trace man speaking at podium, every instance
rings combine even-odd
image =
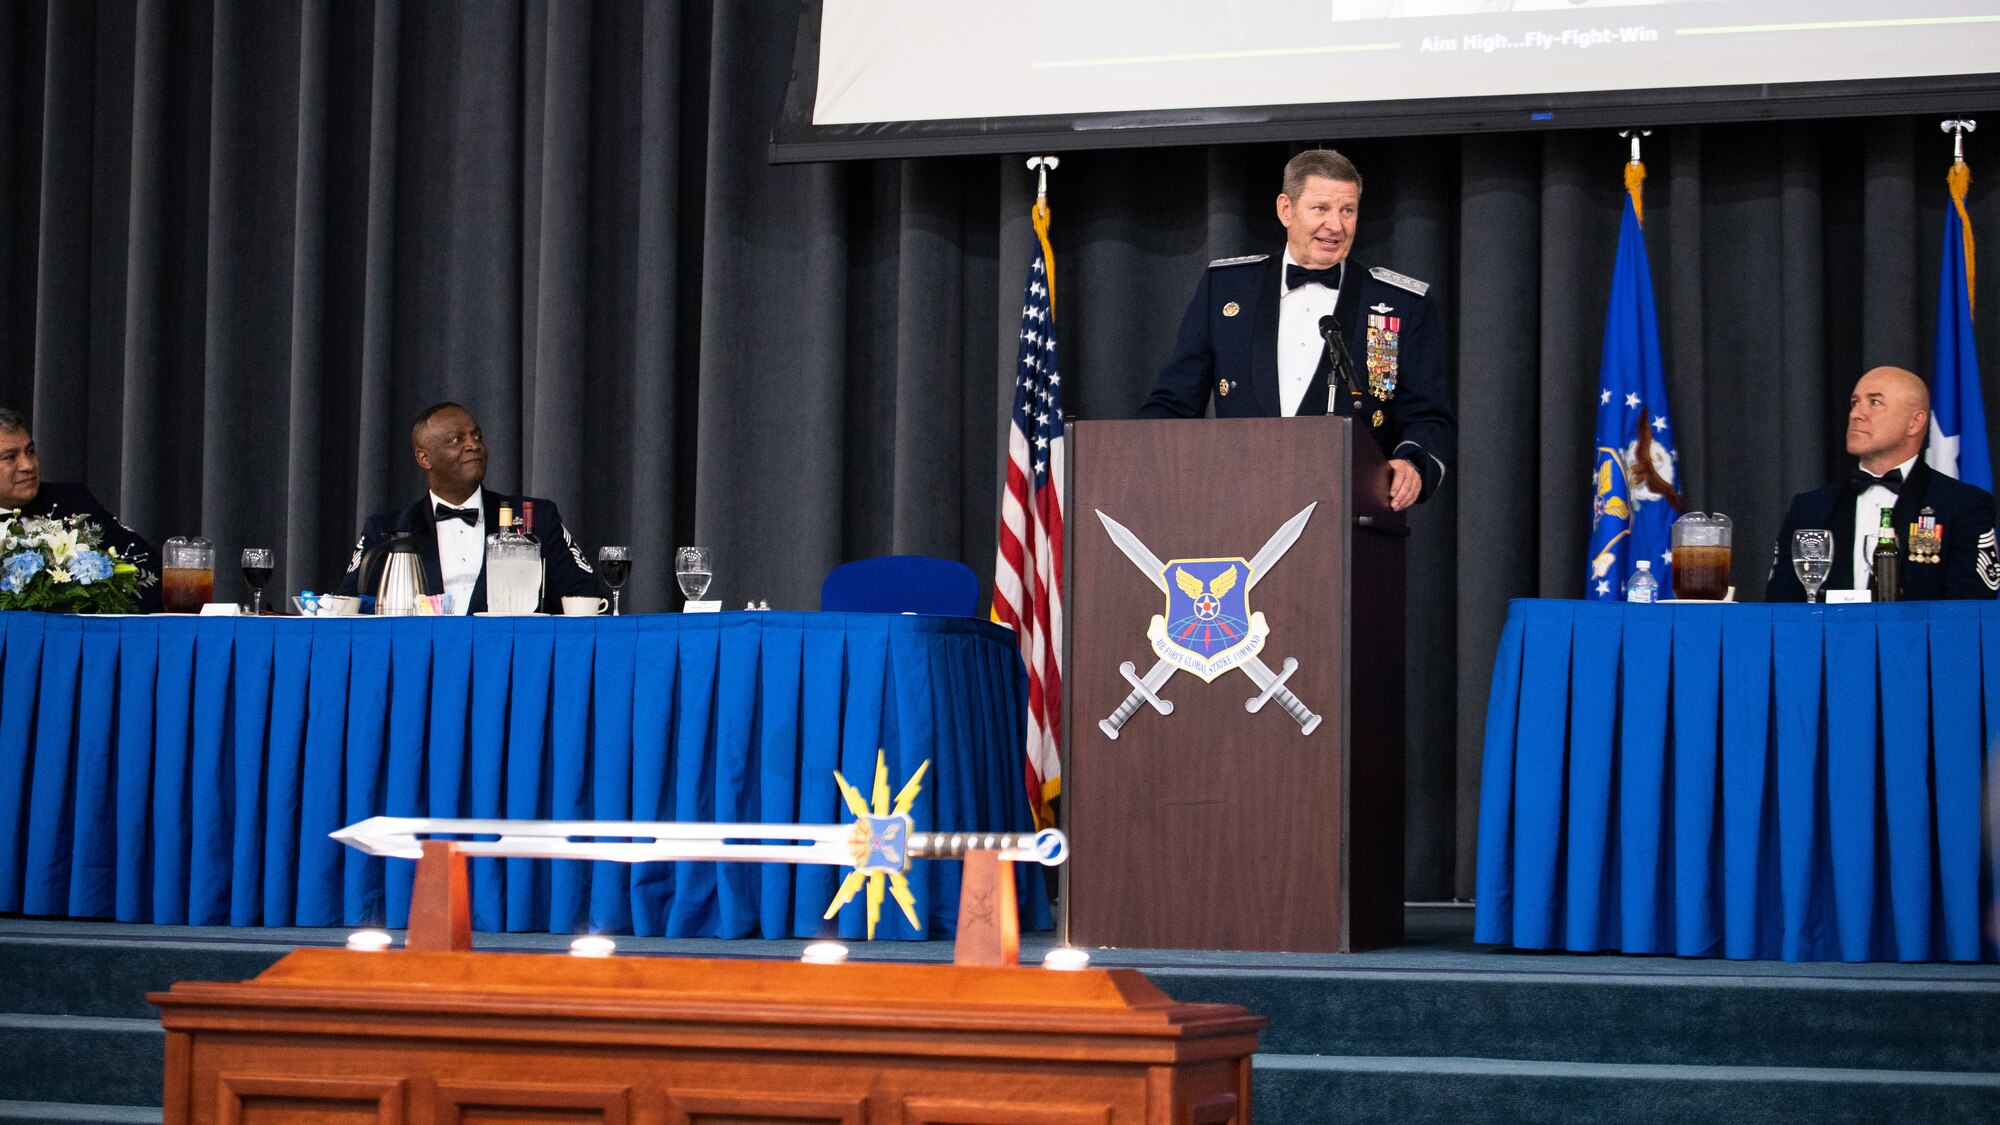
[[[1362,183],[1353,163],[1330,149],[1303,151],[1287,163],[1275,210],[1287,233],[1283,255],[1258,254],[1214,260],[1204,272],[1182,322],[1173,353],[1139,413],[1140,417],[1201,417],[1212,399],[1218,418],[1349,414],[1372,433],[1391,466],[1390,505],[1400,511],[1434,494],[1455,451],[1456,422],[1446,394],[1440,313],[1426,283],[1385,268],[1350,261]]]

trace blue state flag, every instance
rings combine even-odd
[[[1592,527],[1587,564],[1586,598],[1617,601],[1638,560],[1650,560],[1664,598],[1671,589],[1671,526],[1682,506],[1649,266],[1640,224],[1636,188],[1644,169],[1635,166],[1636,175],[1628,173],[1628,191],[1616,254],[1602,350],[1592,478]]]
[[[1969,166],[1958,161],[1948,176],[1952,205],[1946,209],[1943,255],[1937,310],[1935,346],[1931,386],[1932,410],[1929,444],[1925,456],[1929,467],[1991,492],[1993,480],[1973,328],[1973,305],[1970,281],[1974,267],[1974,245],[1963,201],[1970,182]]]

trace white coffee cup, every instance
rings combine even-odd
[[[360,597],[341,595],[323,595],[318,599],[316,616],[350,616],[359,614],[361,603]]]
[[[570,616],[591,616],[603,614],[608,610],[609,602],[603,598],[588,596],[564,596],[561,600],[564,614]]]

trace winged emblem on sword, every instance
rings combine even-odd
[[[1267,571],[1296,542],[1315,509],[1316,501],[1288,520],[1253,557],[1178,559],[1163,563],[1134,533],[1101,511],[1095,512],[1115,545],[1167,598],[1165,613],[1153,616],[1146,635],[1159,659],[1142,677],[1132,661],[1120,664],[1120,673],[1133,687],[1126,699],[1099,725],[1109,739],[1117,739],[1123,726],[1141,706],[1150,705],[1161,715],[1171,715],[1174,705],[1158,693],[1176,671],[1186,670],[1208,682],[1233,669],[1242,671],[1258,688],[1258,694],[1245,701],[1246,710],[1255,713],[1274,698],[1308,736],[1322,721],[1285,684],[1299,666],[1295,658],[1287,657],[1275,673],[1260,657],[1270,630],[1262,614],[1249,609],[1248,594]]]

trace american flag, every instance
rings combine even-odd
[[[1064,444],[1054,313],[1053,260],[1048,238],[1049,208],[1040,197],[1033,209],[1036,243],[1026,279],[1016,366],[1016,387],[1010,418],[1007,482],[1002,504],[992,618],[1016,631],[1029,678],[1025,783],[1038,826],[1052,823],[1047,802],[1061,793],[1062,674],[1061,669],[1062,621],[1061,588],[1063,532]]]

